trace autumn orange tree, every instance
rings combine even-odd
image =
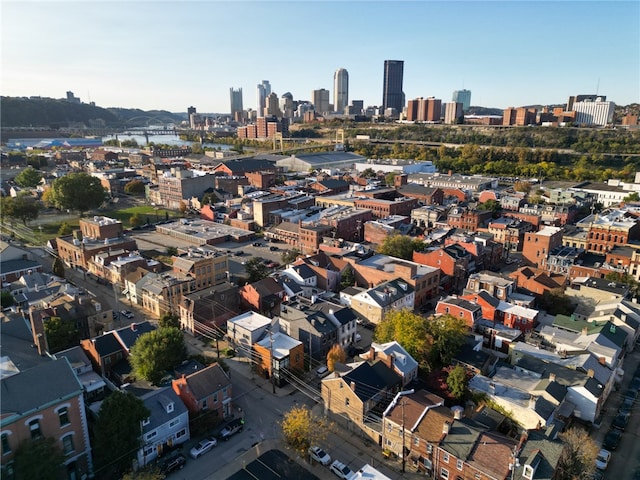
[[[331,425],[325,417],[320,417],[314,416],[310,409],[305,406],[291,408],[284,416],[281,425],[286,443],[295,449],[305,453],[310,446],[318,443],[326,437],[330,429]]]
[[[327,355],[327,367],[330,372],[333,372],[335,369],[335,363],[344,363],[346,359],[346,353],[343,347],[338,344],[334,344],[329,351]]]

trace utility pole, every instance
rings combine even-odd
[[[402,399],[401,401],[402,413],[402,468],[401,470],[404,474],[405,470],[406,459],[405,448],[405,409],[406,399]]]
[[[273,343],[272,326],[269,331],[270,345],[271,367],[271,373],[272,393],[274,394],[276,393],[275,386],[275,359],[273,353]]]

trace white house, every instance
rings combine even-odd
[[[232,318],[227,321],[227,335],[232,342],[239,348],[239,353],[243,355],[249,355],[253,344],[259,341],[263,335],[272,324],[272,319],[253,311],[249,311]]]

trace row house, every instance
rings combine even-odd
[[[233,406],[232,401],[233,395],[232,386],[229,375],[217,362],[197,371],[172,380],[172,388],[175,393],[185,405],[192,417],[196,417],[202,414],[210,412],[219,419],[225,419],[233,416]]]
[[[401,388],[401,379],[381,361],[365,362],[346,366],[351,369],[341,374],[334,372],[323,379],[321,383],[321,394],[325,408],[325,412],[331,414],[333,420],[353,431],[358,428],[362,434],[369,437],[379,445],[382,440],[382,433],[381,418],[385,409]]]
[[[298,247],[303,254],[313,254],[318,252],[322,239],[326,236],[331,235],[333,231],[333,227],[329,225],[319,224],[304,224],[300,223],[298,227],[299,236],[298,241]],[[295,231],[291,226],[283,227],[284,222],[275,228],[282,228],[278,233],[285,242],[293,245]],[[288,229],[287,233],[283,232],[284,229]]]
[[[492,217],[493,213],[490,211],[479,211],[462,206],[456,206],[451,209],[447,217],[447,223],[451,228],[455,228],[469,232],[474,232],[481,228],[485,227]]]
[[[228,255],[224,254],[201,247],[196,249],[191,248],[185,253],[181,255],[172,257],[172,271],[179,277],[192,278],[192,286],[195,290],[199,290],[228,281],[227,273],[229,269],[228,260]]]
[[[368,361],[372,361],[381,360],[398,375],[402,378],[402,385],[406,386],[413,381],[417,379],[418,373],[418,363],[396,340],[382,344],[373,342],[367,352],[360,354],[360,357]]]
[[[575,205],[537,205],[525,205],[519,208],[517,212],[524,214],[538,216],[542,224],[553,226],[565,226],[563,225],[574,223],[576,220],[578,209]]]
[[[52,358],[57,359],[66,358],[71,366],[82,386],[85,399],[87,403],[98,401],[104,398],[106,392],[108,392],[106,384],[102,377],[95,372],[91,362],[86,354],[80,346],[75,346],[55,354]]]
[[[410,390],[405,392],[399,392],[383,413],[382,438],[382,447],[385,452],[391,452],[401,458],[406,458],[413,446],[412,440],[414,436],[416,428],[430,409],[444,405],[444,399],[425,390],[414,391]]]
[[[563,290],[566,282],[566,278],[560,274],[549,273],[545,270],[531,267],[520,267],[508,276],[515,281],[520,289],[525,290],[535,295],[542,295],[546,292],[554,290]]]
[[[380,254],[375,254],[371,256],[363,256],[353,251],[342,256],[342,259],[347,261],[353,269],[356,279],[356,285],[365,288],[371,288],[383,282],[399,278],[408,283],[414,290],[414,308],[421,308],[434,303],[434,299],[438,296],[440,283],[440,269],[401,259]]]
[[[123,250],[109,250],[98,253],[89,260],[88,267],[88,272],[112,284],[124,286],[126,276],[137,268],[141,268],[147,271],[159,272],[163,265],[157,261],[144,258],[137,251],[131,252]]]
[[[638,240],[640,237],[640,225],[637,216],[628,209],[615,209],[606,214],[592,214],[581,220],[576,223],[577,227],[587,231],[587,244],[586,249],[593,252],[604,253],[611,251],[613,247],[626,245],[630,240]]]
[[[93,476],[93,468],[88,424],[82,386],[66,358],[61,358],[3,377],[0,381],[2,392],[2,417],[0,421],[2,455],[0,462],[2,477],[9,479],[18,478],[14,467],[15,455],[24,443],[50,437],[63,457],[58,476],[66,478],[85,478]]]
[[[354,207],[362,209],[367,209],[371,210],[373,218],[378,219],[388,217],[393,215],[410,216],[413,209],[418,207],[418,199],[401,197],[393,200],[389,200],[374,198],[357,198],[354,202]]]
[[[499,352],[505,355],[509,354],[510,345],[523,340],[524,336],[521,330],[509,328],[499,323],[484,319],[480,319],[474,327],[473,331],[483,337],[483,348],[492,351]]]
[[[441,188],[435,187],[431,187],[414,183],[408,183],[398,187],[399,194],[405,197],[413,198],[419,201],[421,205],[442,205],[444,201],[444,192]]]
[[[344,269],[348,266],[347,262],[337,257],[327,255],[325,252],[321,251],[318,253],[299,258],[293,265],[304,264],[308,266],[314,273],[316,277],[316,285],[319,290],[326,291],[337,291],[340,286],[341,276]]]
[[[240,305],[241,309],[251,309],[269,316],[279,315],[280,311],[280,306],[285,296],[285,291],[282,285],[272,277],[267,277],[254,283],[245,285],[239,289]]]
[[[571,267],[578,262],[584,252],[582,249],[565,246],[559,246],[554,248],[549,252],[546,264],[546,268],[549,272],[563,275],[569,277]]]
[[[464,286],[468,275],[475,272],[475,259],[466,249],[456,243],[446,246],[424,252],[413,251],[413,261],[425,265],[441,270],[441,284],[445,291],[449,291],[452,288],[459,292]]]
[[[176,312],[182,299],[182,295],[190,292],[195,289],[191,288],[193,280],[188,278],[180,278],[171,273],[165,273],[157,274],[150,271],[135,283],[135,299],[132,295],[132,292],[127,288],[123,293],[128,296],[133,301],[157,317],[163,316],[164,314]]]
[[[90,262],[93,257],[101,252],[118,251],[133,251],[137,250],[137,245],[135,239],[126,237],[117,237],[101,239],[86,237],[76,234],[60,237],[55,240],[55,247],[60,258],[64,261],[66,265],[75,268],[81,268],[87,270]]]
[[[364,225],[375,218],[373,211],[365,208],[348,208],[340,206],[324,210],[320,212],[319,225],[324,225],[332,228],[330,231],[335,232],[335,238],[341,238],[348,241],[361,242],[363,239]]]
[[[374,287],[366,291],[357,294],[352,297],[351,303],[351,307],[370,322],[376,324],[381,322],[389,311],[405,309],[413,310],[415,302],[415,292],[412,286],[407,282],[400,278],[381,283]]]
[[[458,297],[449,296],[437,302],[435,313],[439,315],[449,315],[463,320],[468,328],[472,328],[476,322],[482,318],[482,308],[478,305]]]
[[[148,417],[142,421],[141,446],[137,454],[137,461],[140,466],[145,466],[151,463],[161,456],[184,444],[190,439],[189,421],[188,411],[185,405],[171,388],[167,387],[149,392],[140,398],[150,413]]]
[[[596,306],[594,311],[589,317],[589,322],[600,322],[609,321],[618,328],[624,330],[627,334],[627,351],[632,351],[636,342],[640,337],[640,306],[636,303],[626,300],[622,300],[618,302],[606,303],[601,303]]]
[[[492,296],[498,299],[506,302],[515,291],[517,284],[513,279],[504,277],[490,272],[479,272],[469,276],[466,287],[464,291],[464,295],[478,293],[483,290],[487,291]]]
[[[546,265],[549,253],[554,249],[562,245],[562,228],[547,226],[536,232],[525,233],[522,251],[523,257],[534,266],[546,269]]]
[[[231,342],[238,350],[240,355],[251,358],[253,351],[253,345],[259,341],[271,329],[275,330],[278,328],[272,319],[258,313],[252,311],[248,311],[232,318],[227,321],[227,336]]]
[[[537,214],[533,213],[531,214],[518,211],[503,211],[502,214],[503,217],[511,218],[525,222],[529,223],[533,226],[535,231],[539,230],[542,223],[541,217]]]
[[[460,232],[456,232],[452,235],[445,237],[444,242],[445,246],[456,244],[468,251],[472,255],[475,262],[475,271],[493,268],[501,262],[503,258],[503,245],[493,239],[493,235],[483,232],[477,232],[472,235],[467,233]]]
[[[240,311],[239,302],[238,285],[226,282],[204,290],[183,296],[179,306],[179,315],[181,328],[192,335],[210,333],[210,329],[226,325],[227,320],[237,315]]]
[[[488,232],[493,235],[493,239],[497,242],[503,244],[505,252],[515,252],[522,251],[525,233],[534,231],[534,226],[530,223],[507,217],[502,217],[498,219],[491,220],[488,225]]]

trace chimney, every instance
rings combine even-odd
[[[549,382],[555,382],[556,380],[556,374],[554,373],[549,373]]]
[[[356,385],[354,381],[351,381],[350,383],[350,387],[352,391],[355,391]]]
[[[134,332],[136,332],[136,328],[137,324],[135,322],[130,324],[130,329]]]
[[[582,335],[587,335],[588,333],[588,327],[585,326],[582,330]]]
[[[395,357],[392,353],[390,356],[389,354],[389,368],[392,370],[394,370],[394,367]]]
[[[443,424],[442,431],[443,435],[447,435],[450,431],[451,424],[450,423],[445,421]]]
[[[375,348],[372,346],[370,346],[369,355],[369,360],[373,361],[374,359],[375,361],[376,353]]]
[[[591,378],[595,377],[594,376],[594,372],[595,373],[593,369],[589,369],[587,372],[587,376]]]
[[[535,396],[531,395],[530,394],[529,404],[529,408],[531,409],[535,408],[536,398]]]

